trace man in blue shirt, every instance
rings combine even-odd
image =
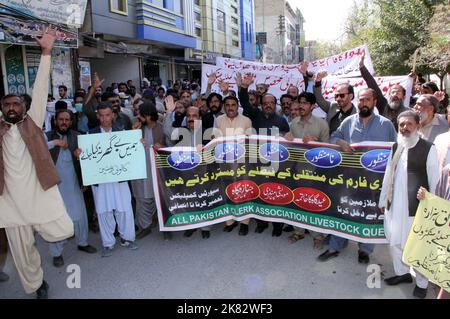
[[[355,152],[350,144],[370,141],[387,142],[396,142],[397,135],[394,126],[390,120],[379,115],[374,114],[374,109],[377,103],[375,90],[371,89],[362,89],[358,96],[358,106],[359,112],[345,119],[336,131],[331,135],[330,142],[339,145],[344,152]],[[340,251],[345,248],[348,243],[347,239],[342,238],[332,235],[329,242],[329,249],[323,253],[317,258],[321,261],[325,261],[338,256]],[[369,263],[370,260],[369,255],[374,251],[374,244],[369,244],[359,243],[358,261],[361,263]]]

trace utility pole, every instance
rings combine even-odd
[[[286,28],[285,27],[285,16],[283,15],[279,15],[279,23],[278,27],[277,34],[280,38],[280,48],[282,60],[282,64],[286,64],[285,63],[284,44]]]

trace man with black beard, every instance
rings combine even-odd
[[[364,64],[365,55],[365,51],[363,51],[361,56],[360,63],[360,71],[363,78],[369,87],[375,91],[377,102],[377,108],[380,114],[381,115],[391,120],[397,132],[398,130],[398,126],[397,119],[398,115],[408,109],[404,104],[405,99],[406,95],[406,90],[400,85],[395,85],[391,87],[388,93],[388,99],[385,98],[375,79],[370,73]]]
[[[385,215],[384,224],[385,233],[388,240],[394,267],[395,276],[385,279],[386,284],[391,286],[403,283],[412,283],[413,279],[410,273],[410,267],[402,262],[403,251],[410,232],[419,203],[417,196],[419,188],[424,187],[434,193],[439,179],[439,172],[436,148],[432,143],[420,137],[418,131],[420,120],[419,115],[412,110],[401,113],[398,118],[399,132],[397,143],[393,147],[384,177],[382,191],[380,197],[379,205],[381,212]],[[425,298],[427,292],[428,280],[416,271],[416,285],[413,295],[419,298]]]
[[[132,115],[132,111],[122,106],[122,102],[121,101],[120,96],[114,93],[105,92],[102,96],[102,101],[111,103],[113,108],[114,116],[114,124],[118,129],[123,130],[132,130],[132,123],[129,115]],[[122,91],[123,89],[123,84],[120,84]],[[127,111],[128,115],[125,113]]]
[[[97,103],[100,103],[101,101],[101,97],[103,93],[103,89],[102,86],[99,86],[95,88],[94,96],[97,101]]]
[[[53,163],[41,128],[45,118],[52,49],[56,38],[56,29],[49,27],[45,31],[41,38],[35,38],[42,50],[41,58],[34,86],[32,102],[28,112],[25,103],[21,96],[10,94],[1,99],[1,110],[3,115],[0,119],[0,143],[2,150],[0,157],[0,228],[5,228],[11,253],[21,281],[26,293],[36,292],[37,297],[41,299],[48,297],[48,284],[44,281],[40,255],[35,244],[35,232],[38,232],[47,242],[57,242],[73,236],[73,224],[67,213],[63,200],[57,187],[60,179]]]
[[[359,113],[346,118],[335,132],[331,135],[330,142],[339,145],[344,152],[354,153],[354,149],[350,146],[353,143],[368,142],[372,141],[387,142],[395,142],[397,137],[395,129],[391,121],[382,116],[374,114],[374,110],[376,103],[376,94],[374,90],[370,89],[364,89],[359,92],[358,101],[358,105]],[[317,258],[321,261],[326,261],[333,257],[337,257],[342,250],[347,246],[348,240],[334,235],[331,235],[329,243],[329,249]],[[358,263],[369,263],[370,260],[369,255],[374,251],[374,244],[359,243]]]
[[[78,250],[91,254],[96,253],[96,249],[88,244],[88,232],[89,232],[86,208],[84,198],[81,189],[82,185],[81,168],[78,159],[79,154],[77,137],[79,133],[70,129],[72,123],[70,111],[64,110],[59,110],[55,116],[55,129],[46,133],[46,137],[48,146],[51,156],[61,180],[58,187],[69,215],[73,222],[75,235],[78,246]],[[53,258],[53,265],[61,268],[64,264],[62,253],[67,240],[64,240],[59,242],[49,243],[50,251]]]
[[[212,128],[216,127],[216,121],[219,116],[223,114],[222,109],[222,96],[217,93],[211,93],[208,97],[206,101],[207,106],[210,112],[206,113],[202,118],[202,129],[204,136],[204,140],[207,141],[213,137],[212,134],[205,134],[206,131],[209,130],[208,132],[212,133]]]
[[[254,79],[252,74],[248,74],[243,78],[238,72],[236,79],[238,87],[239,100],[243,109],[243,115],[248,117],[252,122],[252,126],[259,135],[282,136],[286,135],[290,130],[289,125],[285,118],[277,114],[276,113],[277,98],[269,93],[262,96],[262,110],[250,104],[249,100],[248,87],[253,84]],[[273,226],[272,236],[278,237],[281,236],[283,228],[283,223],[272,222]],[[268,222],[256,219],[257,227],[255,232],[262,233],[268,226]]]
[[[173,135],[179,137],[177,145],[195,148],[198,153],[206,142],[202,136],[202,128],[201,130],[202,121],[200,117],[200,109],[195,106],[189,106],[186,111],[186,126],[179,128],[174,131]],[[210,236],[210,232],[211,228],[210,226],[200,227],[202,238],[207,240]],[[191,229],[184,232],[184,237],[190,238],[196,231],[198,229]]]
[[[331,135],[334,132],[346,118],[356,113],[356,108],[352,102],[354,98],[354,88],[349,84],[344,83],[337,86],[334,95],[336,101],[332,102],[327,101],[323,96],[322,91],[322,81],[327,75],[327,71],[320,71],[317,75],[313,91],[319,106],[327,115],[326,119],[329,125]]]

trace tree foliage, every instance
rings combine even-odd
[[[345,25],[346,41],[342,44],[341,51],[367,44],[376,70],[379,75],[398,75],[410,73],[412,62],[412,57],[417,48],[423,48],[420,60],[419,71],[426,73],[438,70],[442,70],[443,66],[448,59],[449,51],[449,16],[450,12],[448,1],[440,0],[360,0],[355,1]]]
[[[314,49],[311,56],[309,58],[311,61],[320,59],[335,55],[341,53],[341,49],[340,46],[334,43],[330,42],[319,42],[314,45]]]
[[[442,4],[434,7],[434,14],[430,20],[428,27],[429,35],[430,35],[428,43],[424,46],[420,48],[420,53],[418,63],[418,69],[421,71],[427,70],[437,74],[442,79],[445,73],[450,73],[450,4]]]

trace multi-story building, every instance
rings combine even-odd
[[[254,0],[196,0],[194,9],[195,17],[195,31],[198,41],[195,49],[186,51],[186,58],[191,61],[200,61],[210,63],[215,63],[215,58],[219,56],[250,60],[254,60],[255,33],[254,32]]]
[[[189,77],[189,67],[184,61],[184,48],[196,48],[196,43],[194,17],[194,6],[192,0],[101,0],[99,1],[91,1],[82,31],[85,36],[84,46],[80,48],[80,57],[89,59],[92,70],[101,73],[106,80],[106,84],[131,79],[135,83],[139,83],[145,77],[151,80],[162,79],[164,84],[169,80]]]
[[[267,39],[266,43],[262,44],[263,54],[259,56],[260,60],[269,63],[295,64],[303,60],[304,56],[303,46],[304,32],[303,25],[304,19],[299,9],[294,7],[286,0],[279,0],[275,1],[267,0],[255,0],[255,10],[256,32],[265,34],[263,38]]]
[[[240,0],[240,15],[241,37],[242,59],[247,60],[255,60],[255,46],[256,38],[254,30],[255,23],[254,16],[254,0]]]
[[[201,62],[215,63],[215,56],[239,58],[254,60],[255,33],[254,28],[254,0],[90,0],[87,5],[84,23],[79,30],[79,38],[76,31],[72,34],[75,44],[54,51],[54,58],[52,80],[52,90],[56,95],[58,85],[63,84],[69,87],[69,96],[80,85],[86,89],[90,84],[90,75],[96,71],[105,81],[105,86],[122,81],[132,80],[138,87],[145,76],[150,80],[161,79],[165,85],[169,80],[201,78]],[[39,59],[39,51],[32,47],[11,47],[0,44],[0,69],[3,75],[0,82],[0,93],[17,91],[21,93],[30,91]],[[9,79],[20,79],[12,84],[5,80],[10,74]],[[77,39],[79,39],[79,47],[75,50]],[[12,75],[12,69],[19,71]]]

